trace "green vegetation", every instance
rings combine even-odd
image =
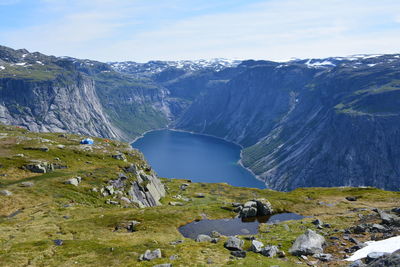
[[[32,82],[36,82],[49,81],[55,80],[62,72],[64,75],[68,74],[68,71],[56,65],[50,64],[43,65],[39,64],[27,64],[24,66],[14,64],[6,63],[1,63],[5,68],[2,70],[0,70],[0,78],[7,78],[28,80]]]
[[[106,204],[105,199],[99,192],[93,192],[91,188],[104,186],[109,179],[113,179],[130,163],[146,165],[142,155],[124,143],[96,138],[91,150],[85,150],[83,146],[78,145],[81,136],[49,133],[37,134],[13,127],[0,126],[0,190],[6,189],[13,193],[11,196],[0,195],[0,261],[2,266],[20,266],[24,265],[39,266],[151,266],[162,263],[171,262],[175,266],[207,266],[206,261],[211,260],[214,266],[268,266],[272,265],[293,266],[299,259],[290,255],[284,260],[277,258],[272,259],[250,252],[246,258],[241,260],[230,258],[229,251],[223,247],[224,237],[217,243],[198,243],[190,239],[183,238],[178,231],[178,227],[192,221],[205,217],[214,219],[235,217],[230,202],[243,202],[256,198],[266,198],[271,202],[276,212],[288,211],[319,218],[333,226],[327,230],[327,235],[335,235],[334,229],[345,229],[359,220],[358,213],[352,211],[356,208],[387,208],[399,204],[400,193],[384,191],[372,188],[316,188],[298,189],[288,193],[248,188],[237,188],[224,184],[191,183],[185,180],[163,179],[168,195],[162,200],[163,206],[142,209]],[[293,240],[307,228],[316,229],[311,222],[314,218],[307,218],[300,221],[290,221],[286,223],[290,230],[285,229],[282,224],[272,225],[262,224],[257,238],[266,244],[280,245],[286,253]],[[23,169],[22,166],[34,158],[68,166],[69,167],[44,174],[36,174]],[[138,257],[147,249],[161,249],[164,258],[146,262],[139,262]],[[118,224],[133,220],[141,222],[136,232],[113,231]],[[169,201],[177,201],[176,195],[192,199],[181,206],[168,206]],[[82,176],[82,183],[78,186],[64,184],[64,181],[77,175]],[[110,156],[118,151],[123,152],[127,155],[127,162],[114,159]],[[32,148],[49,147],[49,152],[37,150],[26,150],[27,145]],[[344,199],[349,195],[359,197],[358,202],[350,202]],[[21,187],[19,183],[28,181],[35,183],[33,187]],[[54,239],[60,239],[65,242],[60,247],[54,244]],[[184,192],[179,188],[182,183],[190,183]],[[174,241],[184,239],[182,244],[170,245],[170,241]],[[205,193],[205,198],[195,198],[198,192]],[[326,250],[336,253],[334,247],[328,246]],[[171,255],[178,255],[176,260],[168,260]],[[245,242],[245,249],[250,246],[249,241]],[[332,205],[321,205],[321,201]]]

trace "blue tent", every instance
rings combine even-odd
[[[82,140],[81,140],[80,144],[89,144],[90,145],[94,144],[94,140],[90,138],[86,138]]]

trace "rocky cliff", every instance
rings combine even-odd
[[[8,124],[20,125],[34,131],[51,132],[73,132],[82,134],[115,138],[121,137],[120,131],[112,126],[105,114],[96,93],[94,81],[89,77],[76,69],[72,63],[67,60],[45,56],[38,53],[30,53],[25,50],[13,50],[1,47],[0,60],[0,122]]]
[[[150,130],[169,127],[217,136],[240,144],[244,147],[242,163],[251,170],[271,188],[287,190],[305,186],[376,186],[381,188],[398,190],[400,186],[399,159],[400,73],[400,55],[361,55],[343,58],[296,60],[283,63],[250,60],[242,62],[221,60],[207,61],[178,61],[174,62],[154,61],[146,63],[125,62],[108,64],[89,60],[51,57],[37,53],[0,47],[0,122],[21,125],[36,131],[65,131],[130,140]]]

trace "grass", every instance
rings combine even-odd
[[[279,245],[286,253],[295,238],[309,228],[316,229],[311,222],[314,218],[319,218],[325,222],[332,224],[333,228],[328,230],[328,235],[334,235],[333,229],[344,229],[358,222],[358,213],[351,211],[355,208],[387,208],[399,205],[400,192],[389,192],[372,188],[304,188],[285,193],[269,190],[233,187],[226,184],[190,183],[185,191],[180,190],[180,185],[187,180],[162,179],[168,191],[167,196],[161,200],[162,206],[143,209],[109,205],[105,203],[106,198],[90,189],[100,187],[107,181],[116,177],[128,163],[114,159],[110,156],[117,151],[125,152],[129,161],[143,167],[147,164],[138,152],[127,149],[127,144],[114,141],[106,144],[103,139],[95,138],[96,145],[92,151],[82,151],[77,144],[82,137],[74,135],[61,137],[57,134],[36,134],[12,127],[0,126],[0,133],[8,135],[0,139],[1,150],[7,151],[0,156],[0,174],[9,174],[1,177],[1,190],[6,189],[12,192],[12,197],[0,196],[0,261],[2,266],[75,266],[149,266],[169,262],[176,266],[210,266],[207,261],[213,262],[212,266],[305,266],[303,261],[298,265],[299,258],[288,255],[287,261],[277,258],[272,259],[250,252],[245,259],[233,259],[223,246],[224,236],[217,244],[207,243],[198,243],[182,237],[177,228],[192,221],[206,217],[212,219],[230,218],[236,215],[231,209],[230,202],[243,202],[256,198],[266,198],[271,202],[276,212],[289,211],[312,217],[297,221],[288,221],[289,232],[282,225],[261,225],[257,238],[266,244]],[[40,159],[55,163],[56,156],[63,163],[68,164],[68,169],[55,171],[47,174],[34,174],[19,168],[30,159]],[[138,257],[147,249],[162,249],[163,258],[148,262],[139,262]],[[136,219],[141,222],[136,232],[114,231],[116,225]],[[181,206],[168,206],[169,201],[176,201],[176,194],[192,199]],[[77,175],[84,179],[78,187],[62,183],[67,179]],[[22,149],[26,146],[45,145],[50,148],[49,152]],[[35,185],[27,188],[18,186],[21,181],[34,181]],[[344,199],[348,195],[360,197],[358,201],[350,202]],[[57,246],[52,242],[56,239],[64,240],[63,246]],[[169,242],[183,239],[184,243],[173,246]],[[331,244],[326,248],[333,253],[338,253]],[[200,192],[205,194],[205,198],[196,198],[195,194]],[[22,212],[12,217],[6,217],[18,210]],[[58,149],[57,144],[65,144],[65,149]],[[168,260],[171,255],[177,255],[177,260]],[[19,153],[23,153],[25,158],[14,157]],[[321,205],[320,202],[331,203],[332,206]],[[244,248],[248,248],[250,244],[247,240]],[[44,138],[53,141],[43,143]]]

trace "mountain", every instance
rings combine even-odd
[[[259,60],[233,61],[223,59],[192,61],[151,61],[147,63],[125,62],[104,63],[88,60],[52,57],[26,51],[0,47],[0,122],[21,125],[36,131],[65,131],[130,140],[150,130],[168,127],[217,136],[243,145],[242,164],[251,170],[271,188],[285,190],[308,186],[374,186],[386,189],[400,190],[400,135],[399,131],[400,97],[400,55],[357,55],[349,57],[334,57],[322,59],[298,59],[286,62],[276,62]]]

